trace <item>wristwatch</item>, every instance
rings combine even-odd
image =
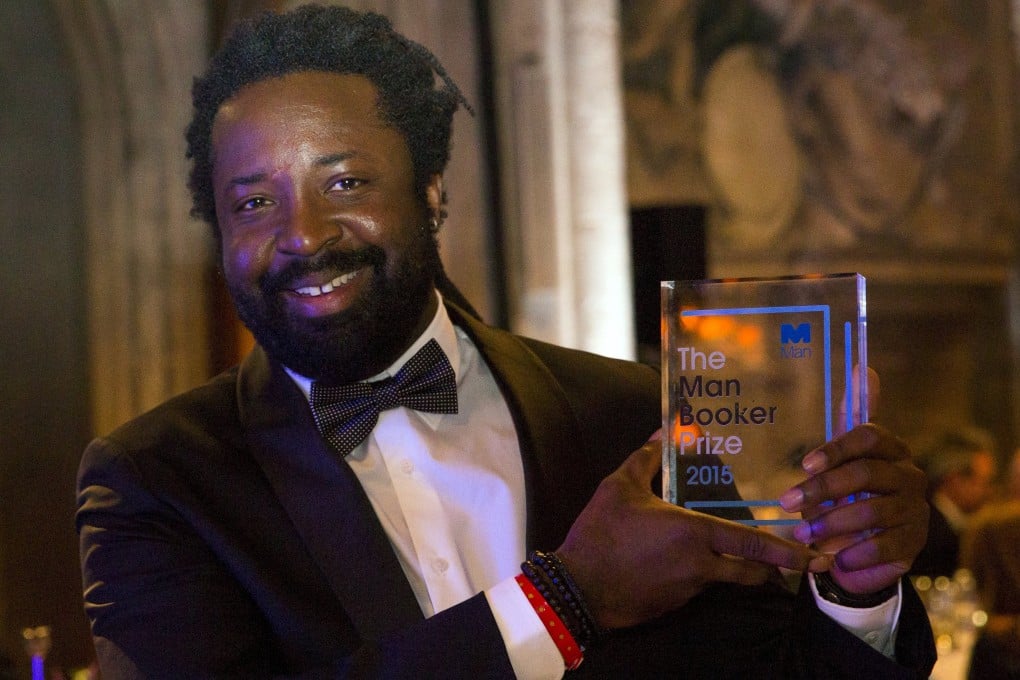
[[[898,584],[895,583],[875,593],[863,594],[850,593],[844,589],[834,580],[829,572],[814,573],[815,584],[819,595],[829,602],[843,606],[854,608],[873,608],[886,602],[898,593]]]

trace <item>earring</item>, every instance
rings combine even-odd
[[[430,226],[430,231],[434,234],[438,232],[440,228],[441,224],[440,220],[434,216],[430,220],[429,224]]]

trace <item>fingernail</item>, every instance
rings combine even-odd
[[[788,490],[780,496],[779,501],[782,508],[788,512],[794,512],[800,509],[804,499],[804,495],[801,489],[795,487]]]
[[[811,474],[821,471],[825,465],[825,456],[821,451],[815,450],[806,455],[802,462],[802,466],[805,471]]]
[[[823,554],[811,559],[808,565],[808,571],[815,573],[829,571],[833,565],[833,556],[828,554]]]
[[[803,543],[810,543],[812,538],[811,526],[809,522],[802,522],[795,527],[793,531],[794,538]]]

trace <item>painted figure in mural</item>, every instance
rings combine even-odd
[[[1009,100],[995,94],[1012,82],[1012,51],[997,3],[973,3],[961,0],[908,4],[877,0],[648,0],[624,11],[624,68],[628,110],[629,189],[636,203],[657,205],[706,202],[712,210],[712,263],[753,259],[767,246],[771,263],[861,253],[898,259],[907,247],[950,259],[968,253],[1009,257],[1007,227],[1015,218],[1014,169],[999,149],[1012,147]],[[648,4],[669,18],[652,25],[641,20]],[[658,122],[671,117],[684,119],[684,124]],[[979,54],[988,65],[978,69]],[[673,43],[668,30],[680,34]]]
[[[959,92],[966,76],[966,58],[945,61],[953,67],[942,68],[925,45],[906,30],[906,16],[886,9],[878,2],[838,0],[748,0],[744,2],[703,3],[698,36],[708,111],[705,118],[726,114],[726,93],[743,79],[772,78],[778,90],[786,118],[785,128],[771,131],[779,145],[793,141],[798,154],[787,163],[797,177],[798,214],[789,217],[804,250],[852,248],[863,239],[887,238],[889,244],[911,236],[904,227],[941,170],[952,145],[959,140],[964,113]],[[732,64],[732,50],[750,50],[755,56],[741,69]],[[708,168],[713,168],[712,153],[727,153],[726,139],[706,147]],[[945,40],[939,47],[945,54],[963,52],[959,41]]]
[[[461,305],[443,274],[435,237],[445,213],[443,180],[453,116],[465,99],[431,53],[397,33],[378,15],[312,6],[243,23],[221,49],[194,88],[194,116],[188,135],[194,210],[214,227],[228,290],[259,345],[240,365],[91,443],[79,469],[79,525],[87,612],[105,676],[120,678],[278,677],[557,678],[570,671],[578,677],[926,678],[935,656],[924,608],[904,575],[922,545],[927,518],[922,476],[902,442],[876,425],[858,427],[804,457],[806,479],[782,495],[786,509],[804,515],[794,541],[664,503],[651,486],[661,466],[659,375],[649,367],[531,341],[486,325]],[[799,594],[787,589],[776,566],[804,573]],[[864,491],[868,500],[844,505],[839,499]]]

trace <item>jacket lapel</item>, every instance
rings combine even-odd
[[[350,467],[329,448],[316,429],[305,398],[279,365],[269,361],[259,347],[242,364],[238,382],[241,416],[252,455],[261,467],[310,553],[363,637],[372,639],[422,620],[422,614],[408,582],[364,491]]]
[[[527,500],[527,542],[529,550],[535,547],[552,550],[560,544],[578,514],[590,498],[593,488],[577,478],[586,469],[580,428],[563,388],[539,357],[518,337],[483,324],[447,304],[453,322],[468,333],[486,360],[507,402],[514,420],[525,470]]]

